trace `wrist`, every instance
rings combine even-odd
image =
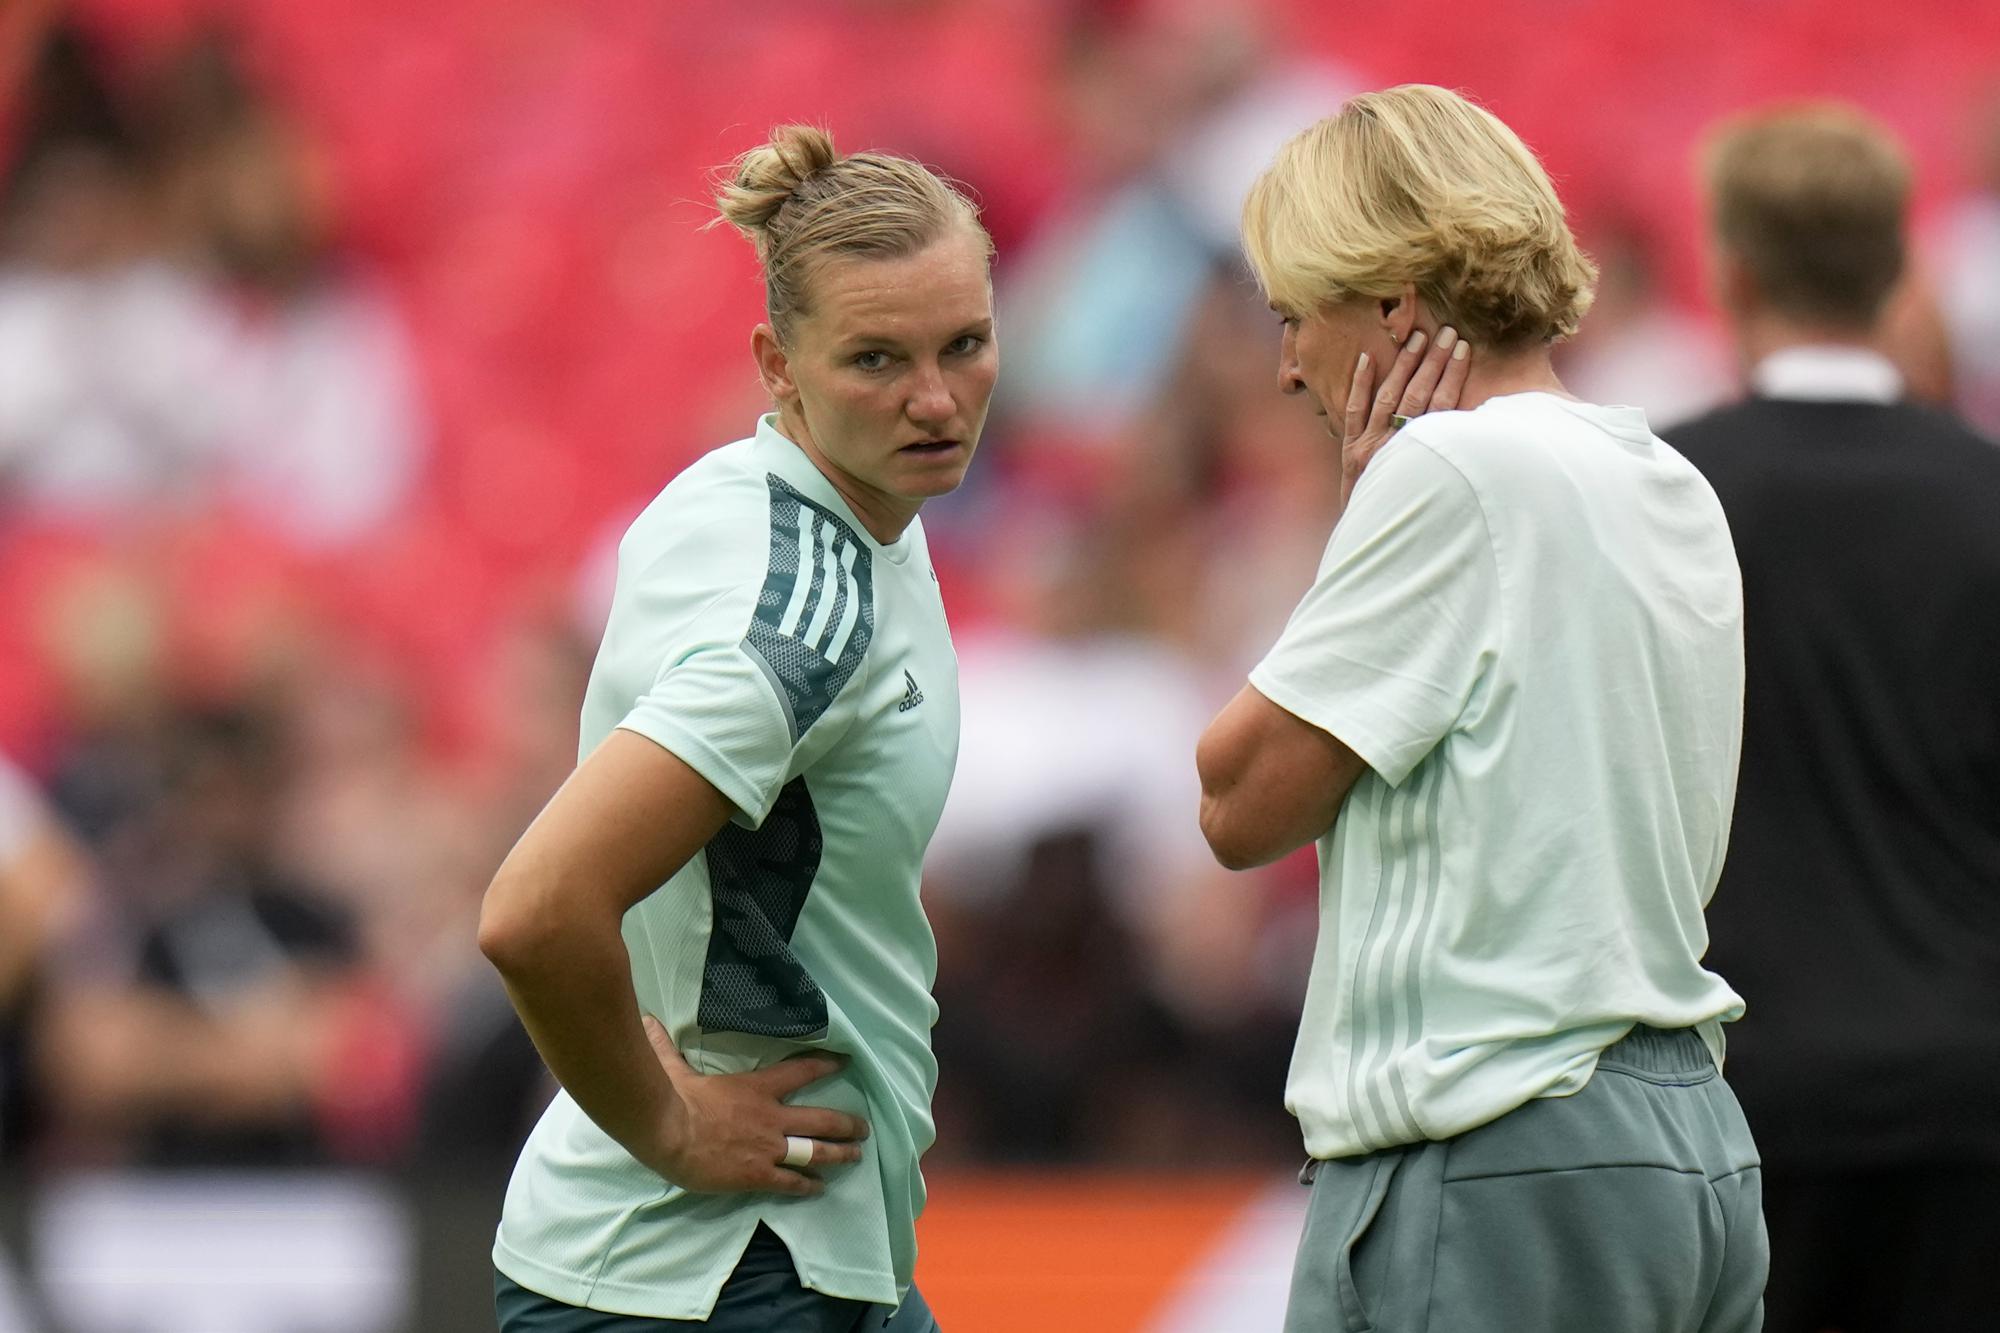
[[[688,1106],[669,1086],[656,1112],[645,1117],[625,1146],[639,1162],[672,1183],[680,1183],[680,1168],[685,1160],[692,1137]]]

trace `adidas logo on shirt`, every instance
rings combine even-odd
[[[906,686],[906,692],[898,707],[898,712],[907,712],[924,702],[924,695],[911,673],[906,668],[905,672]]]

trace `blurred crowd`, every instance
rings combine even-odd
[[[505,160],[490,191],[542,189],[547,203],[439,235],[437,194],[382,207],[397,134],[440,135],[402,96],[375,138],[335,126],[343,157],[304,128],[310,92],[266,69],[276,39],[190,23],[133,36],[95,7],[30,3],[0,17],[0,751],[0,1160],[53,1170],[75,1165],[465,1164],[498,1180],[551,1088],[473,940],[480,892],[510,843],[575,761],[576,711],[609,590],[608,555],[625,520],[698,450],[747,433],[759,405],[746,353],[756,293],[745,254],[712,263],[726,237],[698,238],[700,178],[590,147],[592,127],[632,109],[706,122],[686,160],[719,162],[743,103],[663,92],[616,32],[574,62],[591,91],[535,92],[571,110],[526,144],[461,125],[448,148]],[[1275,392],[1276,326],[1239,265],[1234,202],[1279,142],[1373,76],[1273,33],[1250,5],[1014,1],[938,22],[938,62],[987,60],[1014,121],[964,144],[876,107],[854,113],[885,145],[938,160],[982,191],[1001,249],[1002,391],[969,485],[925,512],[962,659],[961,765],[925,885],[940,944],[939,1161],[1285,1163],[1299,1151],[1280,1097],[1316,917],[1309,859],[1235,876],[1215,867],[1195,827],[1194,737],[1274,636],[1317,561],[1338,482],[1335,455],[1311,417]],[[1604,287],[1561,370],[1581,396],[1647,407],[1658,429],[1736,394],[1736,370],[1643,202],[1607,199],[1580,214]],[[1926,262],[1899,300],[1899,355],[1912,388],[2000,431],[2000,114],[1985,113],[1958,192],[1927,209]],[[628,305],[536,302],[579,261],[535,238],[624,209],[606,267]],[[979,6],[852,4],[852,30]],[[626,190],[597,200],[547,165],[572,153]],[[802,70],[822,34],[801,14],[771,61]],[[383,57],[398,88],[449,62],[422,47]],[[376,182],[370,224],[344,222],[340,181]],[[543,390],[573,407],[566,433],[528,400]],[[553,26],[489,57],[519,63],[532,38],[583,39]]]

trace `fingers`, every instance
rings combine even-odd
[[[869,1135],[869,1125],[858,1117],[828,1108],[814,1107],[789,1108],[786,1118],[786,1133],[826,1141],[865,1140]]]
[[[824,1184],[818,1179],[799,1170],[776,1165],[762,1183],[762,1187],[770,1192],[798,1197],[813,1197],[823,1192]]]
[[[797,1167],[786,1165],[781,1158],[768,1176],[768,1187],[778,1192],[800,1196],[817,1195],[825,1186],[817,1173],[825,1169],[851,1165],[860,1161],[864,1150],[859,1142],[832,1141],[813,1137],[810,1162]]]
[[[1410,377],[1398,400],[1394,412],[1407,417],[1414,417],[1427,411],[1451,406],[1436,402],[1436,394],[1447,368],[1453,364],[1452,355],[1460,340],[1454,328],[1446,327],[1440,330],[1434,343]]]
[[[1469,374],[1472,349],[1470,343],[1456,338],[1450,353],[1451,358],[1436,391],[1431,396],[1429,410],[1443,411],[1455,409],[1458,405]]]
[[[759,1083],[775,1097],[782,1099],[815,1082],[837,1073],[846,1065],[842,1058],[824,1054],[812,1054],[791,1057],[743,1076]]]
[[[1344,410],[1343,440],[1354,441],[1365,431],[1370,403],[1372,398],[1374,377],[1371,361],[1367,353],[1363,352],[1359,355]]]
[[[1422,354],[1429,341],[1421,330],[1413,330],[1407,338],[1378,391],[1374,394],[1367,423],[1368,432],[1386,435],[1392,428],[1390,417],[1401,410],[1397,405],[1402,398],[1405,390],[1422,361]]]
[[[836,1142],[814,1139],[811,1160],[802,1166],[788,1169],[803,1170],[817,1170],[828,1167],[850,1165],[861,1160],[864,1151],[861,1144],[853,1142]]]

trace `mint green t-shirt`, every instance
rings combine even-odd
[[[1314,584],[1249,682],[1274,704],[1341,740],[1368,764],[1320,840],[1320,927],[1286,1094],[1311,1157],[1331,1159],[1459,1135],[1537,1098],[1573,1095],[1589,1082],[1601,1053],[1638,1024],[1698,1030],[1721,1066],[1724,1024],[1743,1014],[1743,1000],[1701,961],[1708,942],[1703,912],[1718,883],[1729,831],[1740,749],[1744,674],[1741,577],[1721,505],[1700,473],[1650,431],[1642,412],[1527,392],[1495,397],[1474,410],[1425,414],[1400,430],[1369,463],[1331,536]]]
[[[753,437],[714,450],[675,479],[634,523],[620,545],[613,607],[583,703],[581,754],[621,727],[650,738],[695,768],[738,807],[739,814],[689,863],[624,917],[623,935],[641,1008],[661,1020],[693,1067],[712,1074],[762,1067],[809,1048],[846,1054],[848,1067],[793,1098],[865,1116],[872,1128],[859,1163],[829,1170],[821,1197],[689,1194],[640,1165],[560,1092],[529,1137],[510,1184],[493,1256],[497,1268],[523,1286],[576,1306],[658,1318],[705,1319],[760,1220],[785,1240],[806,1286],[834,1297],[897,1304],[913,1279],[915,1222],[925,1196],[917,1161],[933,1140],[935,942],[918,898],[923,855],[945,801],[958,746],[957,664],[920,521],[888,546],[875,541],[810,460],[765,417]]]

